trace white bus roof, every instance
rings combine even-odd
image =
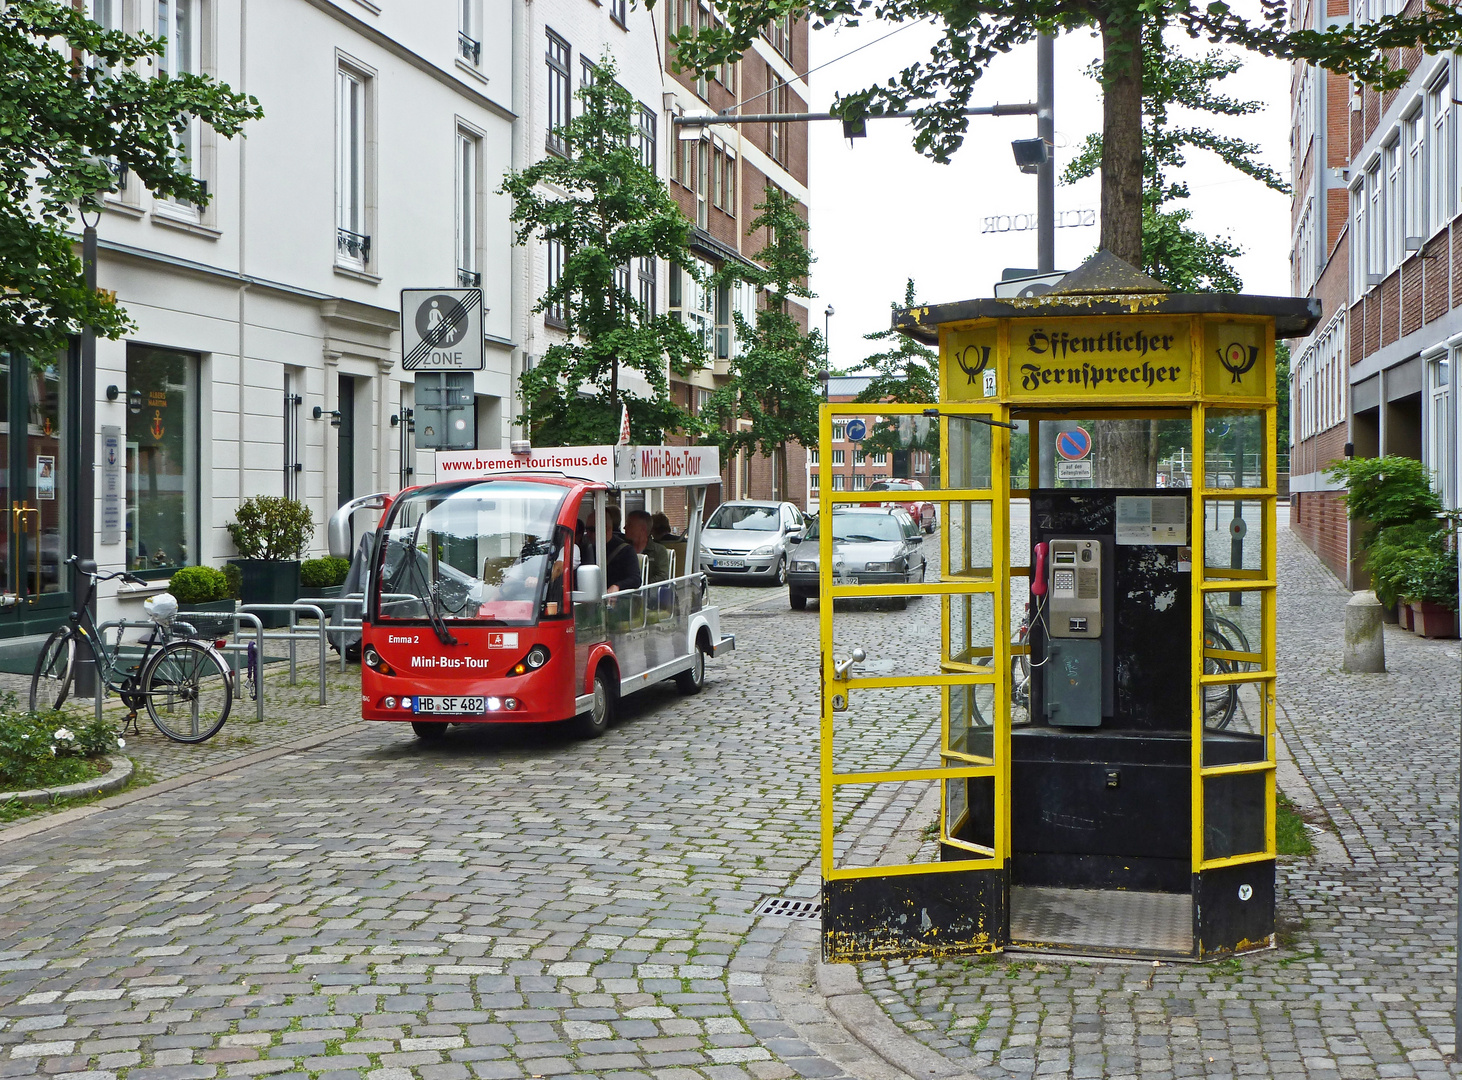
[[[524,454],[507,451],[440,451],[435,454],[437,482],[538,473],[559,475],[631,488],[705,486],[721,483],[718,446],[594,446],[534,448]]]

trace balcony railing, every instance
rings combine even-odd
[[[458,42],[460,56],[474,65],[480,65],[481,49],[481,42],[474,39],[464,32],[459,31]]]
[[[481,284],[481,276],[480,272],[464,269],[459,267],[457,270],[457,283],[459,288],[478,288]]]
[[[371,239],[369,235],[359,234],[343,228],[337,228],[337,254],[364,263],[368,263],[370,259]]]

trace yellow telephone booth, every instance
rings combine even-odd
[[[1176,293],[1102,252],[1043,297],[981,300],[897,311],[894,327],[940,349],[940,402],[878,405],[870,426],[867,405],[824,405],[819,460],[846,451],[922,480],[923,492],[881,495],[822,486],[817,531],[822,662],[822,850],[824,954],[827,959],[997,951],[1009,945],[1111,954],[1200,958],[1272,945],[1274,932],[1276,425],[1274,339],[1305,335],[1319,319],[1318,302],[1300,298]],[[939,527],[924,545],[919,580],[889,578],[893,565],[861,560],[878,529],[870,504],[891,498],[932,501]]]

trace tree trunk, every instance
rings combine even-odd
[[[1149,466],[1149,421],[1144,419],[1128,420],[1097,420],[1090,425],[1094,443],[1093,454],[1096,460],[1095,487],[1151,488],[1155,486],[1155,459]]]
[[[1103,53],[1103,137],[1101,167],[1101,247],[1139,269],[1143,266],[1142,235],[1143,156],[1142,137],[1142,81],[1143,61],[1141,23],[1135,21],[1102,23]]]

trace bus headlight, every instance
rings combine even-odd
[[[500,698],[491,696],[486,698],[486,705],[487,711],[498,711],[502,706],[502,702]]]
[[[535,644],[526,655],[511,668],[509,673],[513,675],[522,675],[529,671],[539,669],[547,663],[551,655],[547,647],[542,644]]]
[[[387,696],[382,701],[382,706],[386,709],[394,709],[396,706],[396,698],[392,696]]]
[[[382,658],[374,647],[367,645],[362,653],[362,660],[365,665],[383,675],[394,675],[394,671]]]

